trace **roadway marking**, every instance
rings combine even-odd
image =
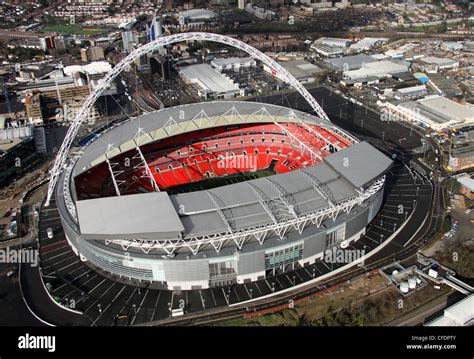
[[[303,282],[304,282],[303,278],[301,277],[297,271],[297,270],[292,271],[294,272],[299,279]]]
[[[102,311],[92,324],[92,327],[96,323],[105,311],[109,310],[108,309],[117,298],[122,292],[125,288],[126,286],[124,285],[120,291],[117,294],[109,303],[106,308],[102,310]]]
[[[87,293],[90,294],[98,287],[107,280],[104,278],[100,283],[95,286],[92,290]],[[88,282],[84,283],[85,284]]]
[[[215,305],[217,308],[217,305],[213,292],[211,287],[210,289],[211,295],[213,299]]]
[[[66,282],[65,281],[62,285],[54,289],[53,289],[52,293],[53,293],[58,290],[64,287],[65,286],[70,285],[70,284]],[[72,283],[73,282],[84,275],[88,273],[88,270],[85,271],[85,272],[71,280],[70,282]],[[71,272],[72,273],[75,271]]]
[[[97,303],[112,287],[116,284],[116,282],[112,282],[111,286],[106,289],[108,290],[105,290],[91,305],[83,312],[85,313]],[[105,282],[105,279],[104,280]]]
[[[281,288],[285,288],[278,279],[278,277],[276,276],[274,277],[275,279],[278,283]]]
[[[77,259],[76,261],[59,269],[53,272],[49,273],[49,275],[51,275],[59,272],[75,264],[80,263],[79,259],[78,261]]]
[[[135,288],[132,293],[131,293],[129,297],[122,307],[118,313],[120,313],[118,314],[122,313],[122,311],[126,306],[132,297],[135,293],[138,288],[139,287],[135,287]]]
[[[235,287],[234,285],[233,290],[237,298],[238,302],[240,302],[240,298],[235,288]],[[230,300],[230,296],[229,294],[229,298]]]
[[[156,311],[156,310],[158,306],[158,304],[162,291],[159,291],[158,294],[155,304],[154,309],[152,313],[151,320],[149,321],[153,321]]]
[[[202,291],[200,290],[199,289],[200,300],[201,298],[201,303],[203,307],[203,310],[207,309],[205,307],[205,301],[202,295]]]
[[[78,257],[74,256],[70,256],[66,258],[53,263],[47,265],[43,267],[44,270],[49,269],[49,268],[54,267],[64,262]]]
[[[243,283],[243,285],[249,297],[250,299],[251,297],[250,293],[245,283]]]
[[[69,253],[69,251],[66,251],[60,254],[55,255],[55,256],[43,258],[43,262],[46,261],[51,261],[51,260],[63,255]]]
[[[225,302],[226,300],[227,305],[229,305],[229,301],[226,294],[225,293],[223,286],[222,289],[221,287],[224,296]]]
[[[135,321],[138,316],[138,314],[140,311],[147,295],[149,291],[148,287],[145,294],[143,298],[136,313],[136,314],[133,319],[131,325],[133,325]]]

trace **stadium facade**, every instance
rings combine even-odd
[[[109,129],[80,151],[61,174],[54,194],[68,243],[82,260],[124,278],[157,283],[174,290],[200,289],[258,280],[311,263],[323,257],[326,250],[348,247],[360,238],[381,207],[385,175],[392,161],[366,142],[359,142],[350,135],[327,121],[305,113],[279,106],[249,102],[225,101],[186,105],[164,109],[132,118]]]

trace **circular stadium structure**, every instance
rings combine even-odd
[[[60,174],[55,189],[55,199],[68,243],[80,258],[102,269],[125,278],[157,283],[171,290],[200,289],[258,280],[311,263],[324,256],[325,251],[340,248],[344,249],[362,236],[382,204],[384,179],[392,161],[366,142],[361,142],[324,119],[305,113],[279,106],[252,102],[220,101],[179,106],[148,113],[116,125],[98,136],[74,157]]]

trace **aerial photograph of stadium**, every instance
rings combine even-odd
[[[403,327],[403,338],[395,345],[403,353],[450,355],[463,352],[474,355],[465,332],[474,326],[474,10],[468,1],[224,0],[4,0],[0,8],[0,326],[26,328],[31,331],[9,331],[8,345],[21,353],[54,352],[68,345],[68,328],[98,327],[113,335],[111,327],[131,327],[163,333],[170,327],[247,328],[303,327],[322,336],[318,328],[338,328],[338,335],[356,333],[358,327]]]

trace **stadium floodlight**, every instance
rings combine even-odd
[[[61,173],[64,167],[69,151],[81,125],[86,119],[93,105],[103,92],[118,75],[138,58],[150,52],[168,45],[185,41],[207,41],[220,43],[234,47],[245,52],[253,58],[261,61],[272,70],[272,74],[286,82],[302,95],[321,119],[330,122],[328,117],[319,104],[300,82],[278,63],[260,51],[249,45],[241,41],[231,37],[219,34],[202,32],[187,32],[161,37],[138,48],[133,51],[119,62],[99,83],[89,95],[78,112],[70,127],[58,152],[52,169],[50,173],[50,178],[45,206],[48,206]]]

